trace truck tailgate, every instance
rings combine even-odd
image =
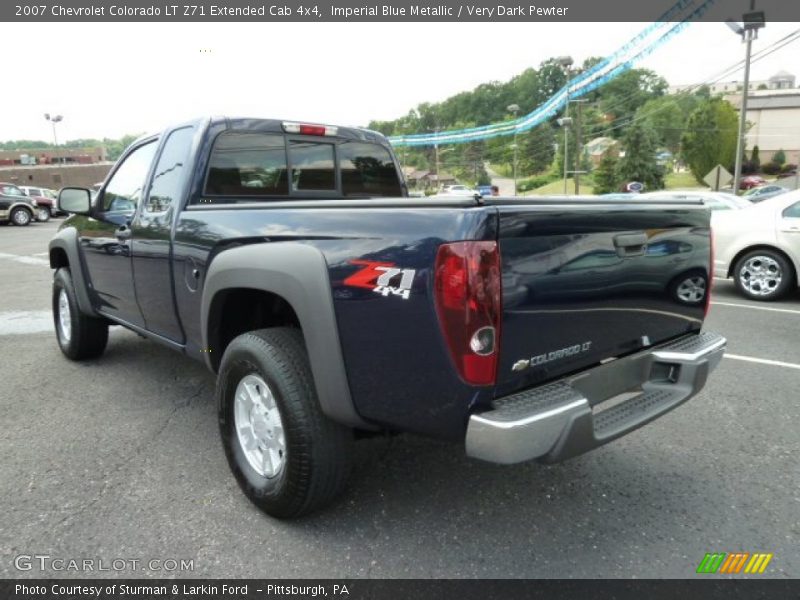
[[[711,248],[708,211],[696,204],[636,202],[617,204],[582,202],[565,203],[563,199],[550,202],[496,201],[500,221],[498,234],[502,268],[503,308],[497,381],[499,395],[593,366],[702,328],[710,281],[709,273]]]

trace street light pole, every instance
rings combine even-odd
[[[572,121],[568,115],[569,108],[570,82],[570,71],[569,67],[573,64],[573,59],[569,56],[562,56],[554,59],[555,63],[560,65],[563,69],[566,77],[566,99],[563,118],[558,120],[559,124],[563,126],[565,134],[564,137],[564,195],[567,195],[568,162],[568,128]]]
[[[44,114],[45,119],[51,122],[53,130],[54,144],[56,154],[58,151],[58,147],[56,129],[56,124],[64,119],[62,115],[55,115],[51,116],[48,112]],[[63,166],[63,158],[57,162],[61,162]]]
[[[747,106],[749,91],[749,84],[752,41],[758,37],[758,29],[764,27],[765,21],[763,12],[755,12],[755,0],[750,0],[750,12],[744,14],[742,26],[728,19],[726,23],[734,32],[741,36],[746,45],[746,52],[744,70],[744,76],[737,141],[737,145],[734,172],[733,193],[737,194],[739,190],[745,142],[745,133]]]
[[[513,140],[513,167],[514,189],[514,196],[518,195],[517,194],[517,132],[515,127],[514,135]],[[507,107],[507,110],[513,114],[515,121],[518,112],[520,111],[520,107],[516,104],[512,104]]]

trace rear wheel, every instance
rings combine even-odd
[[[62,267],[55,274],[53,286],[52,303],[54,320],[58,343],[61,350],[68,358],[75,361],[99,357],[103,352],[107,344],[108,334],[108,323],[104,320],[85,315],[79,309],[71,274],[68,268]]]
[[[349,474],[352,431],[328,419],[321,411],[301,333],[292,328],[274,328],[249,332],[234,338],[225,351],[218,376],[217,393],[221,437],[229,464],[242,490],[253,503],[268,514],[281,518],[297,517],[329,505],[344,488]]]
[[[796,275],[791,265],[784,256],[773,250],[765,249],[750,252],[741,257],[734,267],[733,273],[736,287],[744,296],[756,300],[768,301],[775,300],[786,294],[793,284]]]
[[[10,215],[10,219],[15,225],[22,226],[28,226],[32,219],[32,213],[28,210],[22,207],[18,207],[13,209]]]
[[[706,274],[702,271],[691,271],[677,277],[670,285],[670,294],[675,301],[690,306],[697,306],[702,304],[706,298],[708,284]]]

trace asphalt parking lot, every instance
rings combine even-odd
[[[691,577],[706,552],[765,552],[775,554],[763,578],[800,576],[800,434],[800,293],[775,304],[754,303],[737,296],[730,282],[717,281],[708,328],[729,337],[728,354],[701,395],[645,428],[589,454],[555,466],[531,464],[501,467],[465,459],[462,447],[411,436],[359,442],[357,467],[347,494],[331,509],[295,522],[277,522],[252,507],[231,477],[219,442],[213,398],[213,377],[200,365],[119,328],[112,328],[108,349],[102,359],[80,364],[65,360],[57,348],[49,314],[51,273],[46,258],[47,242],[62,220],[25,227],[0,226],[0,408],[3,415],[0,436],[0,577],[115,575],[15,568],[14,556],[38,554],[67,559],[193,560],[193,572],[123,569],[122,576],[281,577],[617,577],[624,578]]]

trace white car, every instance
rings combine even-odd
[[[440,193],[440,195],[450,195],[469,196],[480,195],[480,192],[465,185],[457,184],[453,185],[449,185],[444,187]]]
[[[706,191],[686,191],[677,190],[673,191],[660,191],[641,194],[637,198],[646,199],[650,198],[657,199],[672,199],[699,200],[708,208],[712,211],[729,210],[738,210],[752,206],[751,202],[743,198],[730,194],[722,192]]]
[[[724,278],[733,278],[739,292],[750,299],[767,301],[776,299],[797,288],[800,269],[800,191],[793,191],[776,196],[742,210],[715,213],[712,225],[715,247],[714,276]]]

